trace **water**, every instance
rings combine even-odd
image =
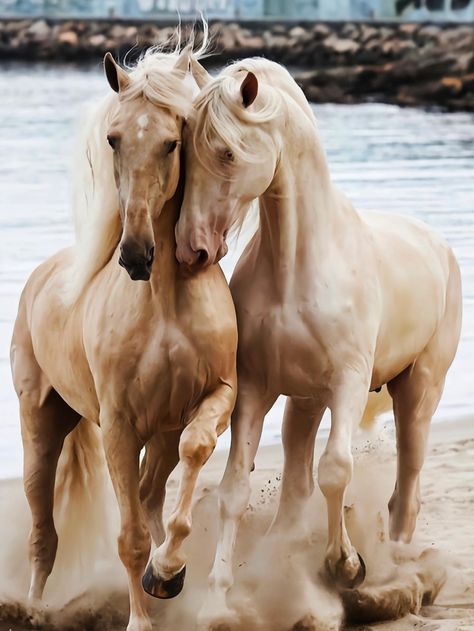
[[[457,254],[463,274],[464,292],[464,324],[459,352],[448,377],[445,392],[436,419],[470,414],[474,406],[474,276],[474,115],[465,113],[445,114],[374,104],[355,106],[322,105],[315,108],[334,180],[352,199],[356,207],[401,212],[423,219],[448,239]],[[0,235],[0,478],[19,475],[21,471],[21,449],[17,403],[11,382],[8,355],[12,328],[21,289],[33,268],[54,252],[71,243],[73,237],[69,211],[68,171],[74,144],[74,122],[84,102],[106,93],[108,89],[99,64],[86,68],[63,66],[0,66]],[[267,420],[263,440],[268,443],[278,438],[283,401],[279,401]],[[236,253],[223,261],[226,274],[230,273],[236,259]]]

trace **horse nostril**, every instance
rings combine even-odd
[[[147,260],[146,262],[148,266],[151,266],[154,260],[154,254],[155,248],[153,247],[151,247],[149,251]]]
[[[199,266],[203,266],[207,263],[209,258],[209,254],[207,250],[201,249],[197,251],[197,263]]]

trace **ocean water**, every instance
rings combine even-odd
[[[474,406],[474,115],[465,113],[441,113],[377,104],[350,106],[322,105],[314,107],[334,180],[350,196],[356,207],[404,213],[420,218],[444,235],[454,248],[462,269],[464,293],[464,320],[461,344],[448,378],[436,419],[452,418],[470,414]],[[21,445],[16,397],[11,382],[9,363],[9,345],[20,293],[31,271],[44,259],[73,241],[69,199],[69,179],[71,156],[74,150],[75,122],[84,103],[107,93],[108,89],[99,64],[89,67],[29,65],[0,65],[0,478],[18,476],[21,472]],[[279,439],[283,400],[279,400],[266,421],[262,442],[272,442]],[[230,275],[238,256],[237,248],[222,261],[225,272]],[[224,448],[228,442],[227,434],[219,444]]]

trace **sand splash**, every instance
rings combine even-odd
[[[317,488],[307,508],[304,519],[279,535],[264,536],[271,522],[276,506],[280,463],[261,466],[257,460],[257,471],[252,475],[253,491],[251,503],[242,523],[236,552],[235,585],[228,596],[233,615],[223,616],[209,604],[202,610],[206,598],[207,576],[210,569],[217,535],[217,510],[216,487],[221,471],[218,467],[211,468],[201,484],[193,512],[194,522],[192,534],[187,542],[188,564],[187,582],[183,593],[173,601],[149,601],[155,628],[161,631],[195,631],[200,611],[198,628],[216,631],[338,631],[346,622],[360,624],[396,618],[409,613],[418,613],[423,605],[432,602],[445,582],[447,560],[433,550],[423,552],[419,545],[401,546],[393,544],[386,536],[387,518],[386,504],[393,485],[393,463],[387,464],[386,450],[371,442],[362,442],[357,450],[354,479],[347,497],[346,514],[350,536],[366,562],[367,577],[362,589],[338,593],[332,589],[321,572],[326,542],[326,513],[323,499]],[[45,609],[40,612],[27,609],[24,598],[28,584],[28,568],[26,546],[29,524],[29,514],[18,483],[3,483],[0,489],[1,513],[11,515],[0,526],[0,622],[15,630],[40,629],[47,631],[116,631],[125,629],[128,616],[128,602],[125,573],[117,557],[114,543],[95,550],[95,568],[86,562],[79,573],[67,566],[68,550],[59,550],[58,561],[48,585]],[[177,483],[172,479],[169,485],[169,500],[173,499]],[[114,498],[109,496],[110,505],[114,506]]]

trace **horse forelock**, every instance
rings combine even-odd
[[[258,131],[258,126],[273,120],[281,113],[281,100],[276,92],[267,89],[265,85],[261,86],[257,100],[254,106],[251,110],[244,108],[239,98],[240,81],[239,74],[244,78],[243,72],[245,68],[235,64],[232,68],[235,72],[229,73],[225,72],[213,81],[195,98],[193,116],[195,125],[194,130],[194,143],[196,154],[205,167],[211,170],[219,169],[219,164],[215,160],[215,151],[216,141],[233,152],[236,157],[248,162],[261,160],[261,156],[253,148],[251,144],[245,142],[243,135],[246,126],[254,126],[254,131]]]
[[[286,103],[280,92],[270,87],[273,74],[277,72],[286,72],[282,66],[264,59],[255,58],[241,61],[231,65],[205,87],[194,100],[192,113],[194,153],[201,164],[210,173],[222,173],[223,177],[230,177],[216,151],[217,147],[229,149],[240,160],[257,164],[266,158],[258,146],[254,146],[252,142],[247,142],[245,138],[253,138],[266,124],[270,124],[286,113]],[[259,80],[259,90],[257,98],[251,109],[244,108],[240,95],[240,86],[248,71],[254,72]],[[257,213],[258,205],[254,203],[247,207],[243,207],[233,219],[231,230],[239,234],[244,223],[251,215],[251,221],[255,224],[254,218]],[[263,138],[276,150],[271,134],[266,134]],[[250,128],[251,134],[244,134]]]

